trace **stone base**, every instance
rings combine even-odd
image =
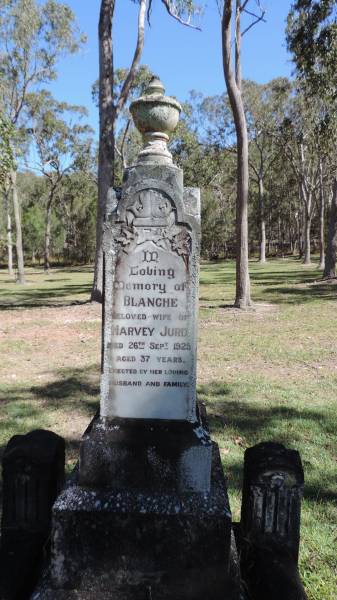
[[[235,545],[231,544],[231,519],[226,488],[218,448],[214,444],[211,484],[211,492],[203,494],[164,494],[109,490],[92,490],[73,485],[62,493],[54,506],[54,526],[52,540],[52,554],[50,575],[31,598],[35,600],[109,599],[120,600],[233,600],[239,600],[239,573],[235,556]]]
[[[208,492],[210,488],[212,457],[212,444],[207,428],[205,415],[201,414],[203,410],[198,408],[198,420],[193,423],[182,421],[127,419],[116,418],[112,419],[96,418],[83,437],[80,452],[79,475],[79,485],[91,487],[145,492],[154,490],[158,493]]]

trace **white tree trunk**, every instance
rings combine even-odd
[[[336,277],[336,266],[337,244],[337,177],[335,177],[333,184],[333,190],[331,204],[329,211],[329,219],[328,228],[327,245],[326,252],[325,267],[323,277],[327,279],[332,279]]]
[[[17,265],[18,272],[17,283],[21,284],[25,284],[24,261],[23,249],[22,238],[21,217],[20,208],[17,190],[17,180],[16,171],[13,170],[11,173],[11,180],[12,194],[14,214],[16,231],[16,243]]]
[[[113,80],[114,76],[113,57],[112,26],[115,4],[115,0],[102,0],[101,4],[99,26],[99,148],[98,171],[98,190],[96,224],[96,245],[94,279],[91,297],[92,301],[102,302],[103,280],[103,262],[102,241],[104,217],[109,187],[113,187],[114,177],[114,126],[115,114],[113,100]]]
[[[319,269],[324,271],[325,265],[325,240],[324,242],[325,234],[325,201],[324,192],[323,173],[323,169],[322,160],[320,160],[320,182],[319,180],[320,186],[320,234],[319,238],[320,240],[320,256]]]
[[[304,255],[303,264],[308,265],[312,264],[311,263],[311,219],[309,214],[307,210],[305,210],[304,234]]]
[[[236,255],[236,289],[235,306],[239,308],[246,308],[251,306],[249,269],[248,264],[248,195],[249,173],[248,150],[248,135],[240,85],[241,78],[240,57],[240,20],[238,14],[239,1],[237,0],[236,29],[236,80],[233,73],[232,64],[231,33],[232,11],[232,0],[225,0],[222,21],[222,35],[223,67],[227,90],[234,119],[237,138],[237,188],[236,221],[237,250]]]
[[[264,195],[264,188],[263,181],[261,177],[259,177],[259,197],[260,219],[260,250],[259,263],[266,263],[266,225],[265,218]]]
[[[44,270],[49,273],[50,265],[50,254],[51,232],[51,224],[52,210],[53,196],[51,192],[48,198],[46,214],[45,227],[45,237],[44,260]]]
[[[12,245],[13,247],[12,238],[12,227],[9,198],[8,196],[8,192],[6,189],[5,196],[5,202],[7,217],[7,245],[8,267],[8,272],[9,276],[14,277],[13,260],[13,252]]]

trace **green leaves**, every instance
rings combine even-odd
[[[53,182],[62,178],[63,174],[81,165],[82,169],[91,159],[92,131],[89,126],[81,122],[81,118],[87,114],[84,107],[72,105],[55,100],[48,91],[43,90],[38,94],[31,94],[27,99],[30,123],[38,158],[38,169]]]
[[[7,182],[9,172],[15,168],[15,164],[14,155],[12,147],[12,139],[14,134],[14,130],[13,126],[10,121],[0,114],[0,188],[5,187]]]
[[[0,53],[1,57],[0,76],[0,106],[12,123],[16,124],[24,111],[27,94],[40,85],[56,78],[56,65],[58,58],[66,53],[73,53],[77,51],[85,39],[78,29],[73,13],[68,6],[54,0],[48,0],[43,5],[36,0],[14,0],[10,1],[0,0],[1,15],[0,20]]]
[[[287,38],[288,48],[293,55],[297,71],[301,79],[305,81],[308,93],[315,94],[319,93],[321,97],[325,97],[328,103],[336,105],[337,99],[337,8],[335,0],[297,0],[293,5],[288,17]]]

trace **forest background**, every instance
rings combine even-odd
[[[93,39],[89,39],[89,61],[86,54],[86,41],[70,8],[53,1],[38,3],[32,0],[2,1],[2,54],[6,59],[1,70],[0,89],[2,199],[0,206],[0,260],[3,267],[7,264],[10,275],[24,283],[24,265],[43,265],[47,271],[51,264],[85,264],[94,261],[97,187],[97,126],[90,102],[85,106],[72,103],[91,93],[94,106],[98,101],[95,71],[91,72]],[[275,37],[279,44],[281,33],[286,46],[286,16],[292,5],[267,2],[272,22],[268,26],[268,9],[256,27],[247,32],[243,49],[244,76],[254,71],[254,48],[259,66],[255,71],[259,81],[243,79],[243,93],[249,137],[249,254],[263,262],[270,256],[297,255],[310,265],[311,252],[319,252],[320,267],[324,270],[329,218],[334,201],[333,187],[335,170],[334,129],[323,130],[322,124],[327,114],[325,98],[321,95],[311,95],[310,102],[302,79],[284,76],[294,70],[289,59],[296,58],[296,49],[287,57],[284,48],[278,51],[269,41]],[[190,92],[185,99],[181,121],[171,143],[174,161],[184,169],[185,185],[198,186],[202,189],[202,257],[210,260],[235,257],[236,141],[233,119],[220,70],[221,63],[219,3],[214,2],[197,21],[206,34],[172,23],[156,2],[145,35],[152,35],[152,43],[158,43],[158,35],[169,30],[162,43],[160,76],[164,79],[167,70],[170,86],[169,93],[186,94],[186,80],[203,82],[203,90]],[[120,114],[116,128],[115,161],[115,185],[120,185],[124,168],[132,164],[142,142],[130,119],[128,103],[140,94],[158,66],[158,57],[151,62],[150,47],[143,56],[151,65],[141,67],[131,89],[127,103]],[[116,36],[115,46],[120,41],[122,58],[129,59],[125,45],[133,48],[137,17],[137,3],[124,3],[114,30],[124,29],[124,43],[120,32]],[[203,49],[204,64],[198,64],[198,54],[185,67],[173,65],[178,51],[171,48],[173,27],[182,61],[189,47],[192,55],[203,40],[215,35],[214,27],[218,25],[219,39],[211,48],[212,54]],[[115,70],[115,96],[121,90],[128,70],[121,67]],[[77,68],[73,74],[77,92],[72,94],[68,62]],[[84,66],[86,91],[78,93]],[[334,277],[336,268],[329,266],[324,275]],[[275,58],[268,55],[268,46],[274,47]],[[72,4],[80,18],[82,12],[73,0]],[[269,74],[275,75],[270,81],[260,83]],[[179,47],[185,34],[186,50]],[[94,7],[85,10],[87,20]],[[246,74],[244,56],[249,56]],[[246,14],[248,28],[253,19]],[[208,73],[214,71],[216,85]],[[221,92],[210,95],[209,88]],[[288,16],[288,35],[292,20]],[[214,65],[205,65],[213,57]]]

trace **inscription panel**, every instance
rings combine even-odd
[[[107,266],[108,284],[106,292],[104,365],[102,380],[102,416],[113,416],[139,418],[195,420],[196,336],[195,288],[197,279],[193,257],[193,232],[187,224],[177,224],[175,208],[171,200],[156,190],[142,190],[125,210],[126,222],[114,231],[114,242],[117,246],[112,264]]]
[[[150,241],[138,247],[136,251],[122,259],[116,270],[116,278],[114,282],[114,299],[112,321],[112,335],[110,383],[111,397],[113,404],[117,404],[129,413],[130,395],[133,397],[132,406],[137,405],[137,412],[144,411],[155,417],[169,411],[172,417],[181,413],[181,419],[186,415],[193,365],[191,349],[191,333],[189,329],[188,286],[186,279],[186,268],[182,258],[159,249]]]

